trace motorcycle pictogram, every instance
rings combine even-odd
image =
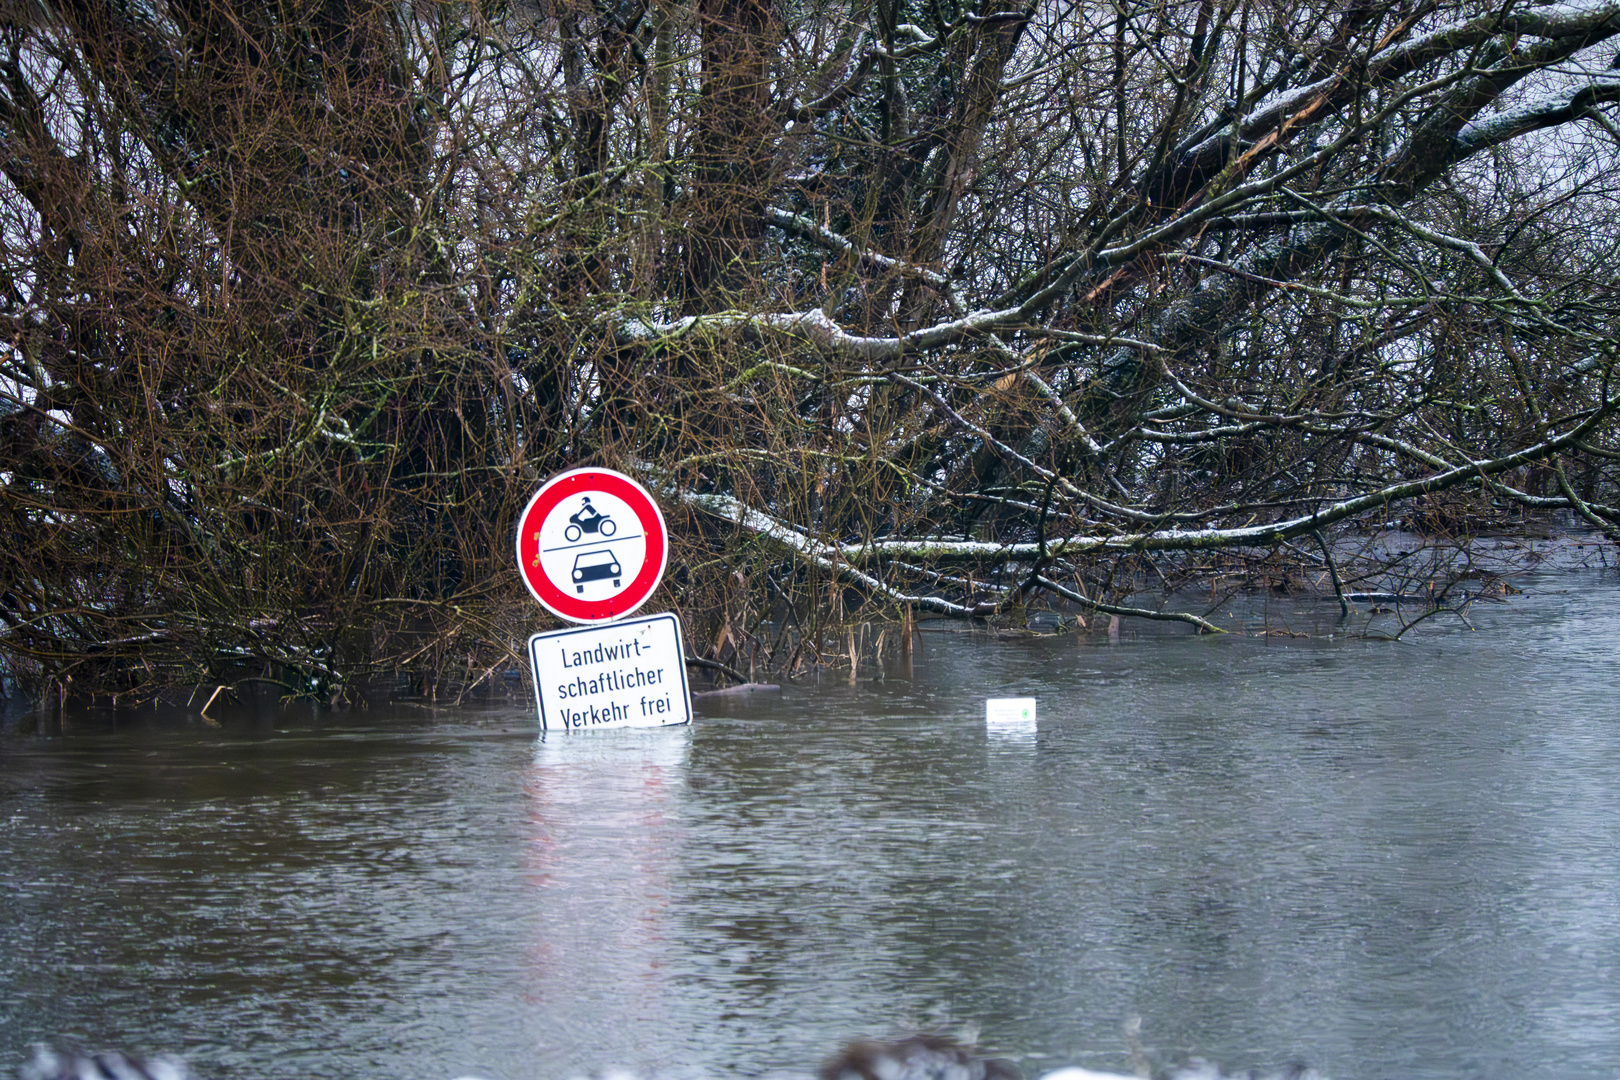
[[[616,525],[610,517],[602,514],[591,506],[589,496],[582,496],[582,508],[568,518],[570,525],[564,530],[565,538],[570,542],[578,541],[584,533],[598,534],[605,538],[610,537],[616,532]]]

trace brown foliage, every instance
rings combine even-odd
[[[958,616],[1019,612],[1044,597],[1109,611],[1149,573],[1174,576],[1216,552],[1274,554],[1296,539],[1419,499],[1451,537],[1512,509],[1570,511],[1613,532],[1615,483],[1615,81],[1604,72],[1620,16],[1602,3],[1478,15],[1465,5],[1027,5],[1019,8],[896,0],[836,7],[719,0],[524,5],[275,0],[266,4],[11,0],[0,26],[0,452],[0,651],[14,676],[122,694],[249,674],[326,695],[396,671],[426,685],[448,666],[484,675],[514,660],[538,616],[515,580],[512,516],[548,472],[592,462],[637,472],[661,492],[681,545],[669,592],[693,636],[784,667],[853,653],[846,624],[923,608]],[[1452,514],[1464,486],[1485,509]]]

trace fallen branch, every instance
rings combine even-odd
[[[698,657],[684,657],[684,663],[689,666],[693,666],[708,670],[716,671],[742,685],[750,685],[750,679],[740,672],[720,662]]]
[[[1035,584],[1066,599],[1102,613],[1119,616],[1186,623],[1195,626],[1200,633],[1221,634],[1227,633],[1224,629],[1199,616],[1184,612],[1165,612],[1110,604],[1090,599],[1077,591],[1066,588],[1044,577],[1036,576]]]

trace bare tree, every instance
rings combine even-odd
[[[786,666],[844,650],[846,623],[916,609],[963,617],[1015,612],[1043,598],[1118,613],[1147,561],[1171,577],[1235,558],[1303,561],[1333,529],[1391,513],[1459,535],[1494,513],[1566,510],[1616,535],[1615,366],[1620,3],[1081,2],[564,0],[533,6],[298,0],[245,9],[195,0],[9,0],[0,27],[0,309],[11,347],[0,359],[0,509],[7,535],[0,579],[0,649],[17,675],[123,694],[250,675],[325,695],[376,673],[483,676],[506,662],[528,619],[509,552],[513,516],[537,480],[562,465],[600,461],[644,476],[674,515],[682,548],[669,588],[695,639]]]

